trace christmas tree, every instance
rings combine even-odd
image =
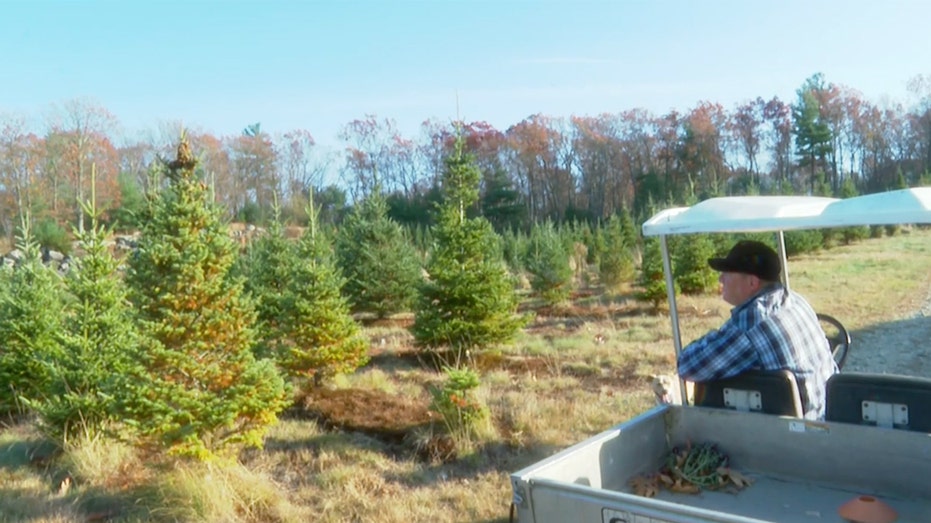
[[[172,454],[205,458],[245,445],[260,446],[266,429],[287,404],[284,382],[271,361],[253,358],[255,311],[243,293],[243,282],[230,275],[237,250],[220,218],[220,210],[213,202],[210,189],[195,173],[197,163],[183,135],[176,159],[167,165],[169,185],[154,198],[137,250],[130,259],[127,280],[145,338],[139,352],[140,376],[124,406],[128,418],[143,438],[167,447]]]
[[[457,363],[471,348],[481,348],[510,341],[526,321],[515,313],[519,303],[500,251],[499,240],[490,223],[482,218],[468,218],[465,211],[478,199],[480,173],[472,158],[463,152],[462,137],[456,143],[454,154],[447,159],[443,180],[444,198],[433,234],[435,242],[427,267],[428,278],[422,287],[415,311],[415,321],[411,328],[417,345],[427,349],[450,348]]]
[[[337,239],[336,248],[339,264],[346,278],[343,290],[350,298],[354,311],[375,313],[379,318],[398,312],[409,311],[417,294],[417,288],[421,280],[421,265],[416,251],[399,224],[390,219],[385,198],[377,191],[360,203],[341,226]]]
[[[339,293],[343,282],[335,263],[327,237],[317,227],[317,213],[312,202],[308,208],[309,224],[298,244],[298,261],[293,267],[284,304],[283,318],[284,329],[288,342],[281,355],[281,365],[293,376],[312,378],[315,386],[336,374],[351,372],[367,362],[368,343],[350,314],[348,301]]]

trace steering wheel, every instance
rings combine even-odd
[[[842,369],[848,355],[851,343],[851,339],[848,331],[838,320],[829,315],[817,312],[817,316],[825,333],[827,339],[834,359],[839,369]]]

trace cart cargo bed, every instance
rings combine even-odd
[[[814,422],[747,412],[665,405],[602,433],[512,475],[515,505],[520,522],[599,521],[621,523],[697,522],[702,521],[733,522],[843,522],[836,509],[858,495],[873,495],[896,509],[901,523],[931,521],[931,434],[838,423]],[[696,495],[672,493],[663,489],[655,499],[634,495],[627,482],[637,475],[657,472],[670,449],[690,443],[712,442],[729,455],[731,467],[754,479],[753,484],[737,493],[703,491]]]

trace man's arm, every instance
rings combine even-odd
[[[678,359],[678,375],[686,381],[702,382],[731,377],[751,368],[756,364],[753,347],[745,334],[735,326],[734,320],[729,320],[720,329],[712,331],[685,347]]]

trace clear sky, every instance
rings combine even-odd
[[[54,105],[73,98],[88,98],[115,114],[128,135],[175,120],[219,136],[238,134],[247,125],[260,121],[263,130],[275,133],[305,128],[322,144],[335,144],[338,131],[350,121],[370,114],[394,120],[407,137],[415,137],[421,122],[429,117],[451,122],[459,114],[465,121],[487,121],[502,131],[536,112],[551,116],[592,115],[643,107],[659,115],[673,109],[686,112],[702,101],[719,102],[727,108],[758,96],[794,102],[796,89],[811,75],[821,71],[827,81],[856,89],[872,102],[907,101],[906,81],[920,74],[931,75],[931,2],[923,0],[603,0],[408,0],[280,1],[276,0],[102,1],[0,0],[0,110],[40,123]]]

